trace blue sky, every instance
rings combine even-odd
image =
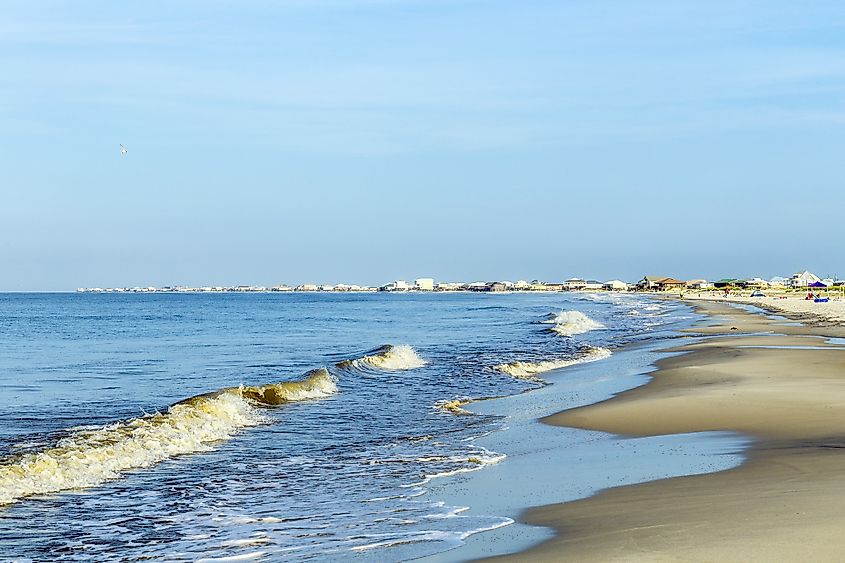
[[[232,1],[5,2],[0,29],[0,290],[59,290],[85,286],[326,282],[373,283],[427,275],[446,280],[589,277],[635,279],[646,273],[679,277],[770,276],[805,268],[844,276],[841,228],[845,197],[840,175],[845,123],[845,9],[840,2],[642,1],[322,0]],[[130,149],[121,159],[118,142]]]

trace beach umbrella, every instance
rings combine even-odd
[[[827,288],[827,285],[820,281],[816,281],[818,282],[812,282],[814,283],[808,285],[808,287],[815,288]]]

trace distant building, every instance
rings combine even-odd
[[[808,271],[804,271],[793,274],[789,279],[787,284],[791,287],[806,287],[813,283],[822,281],[819,277]]]
[[[668,277],[643,276],[645,277],[637,283],[637,289],[655,291],[664,291],[681,289],[685,287],[686,282]]]
[[[521,291],[529,290],[531,288],[531,284],[528,282],[524,280],[518,280],[518,281],[514,283],[513,288],[514,290]]]
[[[654,290],[658,289],[659,281],[666,278],[662,277],[652,276],[645,275],[636,285],[637,289],[642,290]]]
[[[610,291],[627,291],[630,285],[620,280],[611,280],[602,284],[603,289]]]
[[[487,282],[474,282],[464,285],[465,289],[472,291],[487,291]]]
[[[403,291],[407,291],[411,288],[405,280],[397,280],[379,288],[380,291],[395,292]]]
[[[768,288],[770,285],[768,281],[758,277],[754,277],[744,281],[744,286],[751,288]]]
[[[296,286],[295,291],[299,291],[310,292],[318,291],[318,286],[314,284],[303,284]]]
[[[690,289],[698,290],[713,289],[714,285],[706,280],[702,279],[697,279],[693,280],[686,281],[686,287]]]
[[[590,291],[599,290],[603,288],[603,283],[597,280],[586,280],[585,284],[583,289],[590,290]]]
[[[433,291],[435,286],[433,278],[420,278],[415,280],[414,284],[414,288],[421,291]]]
[[[586,280],[579,278],[571,278],[566,280],[561,284],[563,289],[568,290],[575,290],[584,289],[586,285]]]

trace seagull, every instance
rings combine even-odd
[[[120,152],[122,156],[125,156],[127,153],[128,152],[124,145],[120,144]]]

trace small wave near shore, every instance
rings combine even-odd
[[[343,361],[336,364],[338,368],[345,369],[353,368],[376,369],[391,371],[401,371],[415,369],[426,366],[428,362],[417,354],[415,349],[408,344],[392,345],[388,344],[376,349],[357,359]]]
[[[546,360],[535,362],[528,362],[518,361],[496,365],[493,369],[519,379],[523,379],[538,382],[545,382],[536,375],[538,374],[578,364],[596,361],[606,358],[612,355],[611,351],[606,348],[597,347],[595,348],[590,348],[587,353],[577,358]]]
[[[176,456],[212,450],[214,443],[228,439],[240,429],[265,423],[266,419],[256,407],[281,405],[285,403],[326,397],[337,392],[335,381],[326,369],[319,369],[308,373],[302,380],[251,386],[232,387],[193,397],[174,404],[163,413],[150,414],[100,427],[73,430],[53,447],[40,451],[0,460],[0,506],[10,504],[29,496],[97,486],[120,477],[125,471],[148,467]]]
[[[604,325],[592,319],[580,311],[561,311],[557,313],[550,314],[546,320],[541,321],[542,324],[549,324],[554,325],[548,330],[562,336],[569,337],[579,334],[582,334],[590,331],[605,328]]]

